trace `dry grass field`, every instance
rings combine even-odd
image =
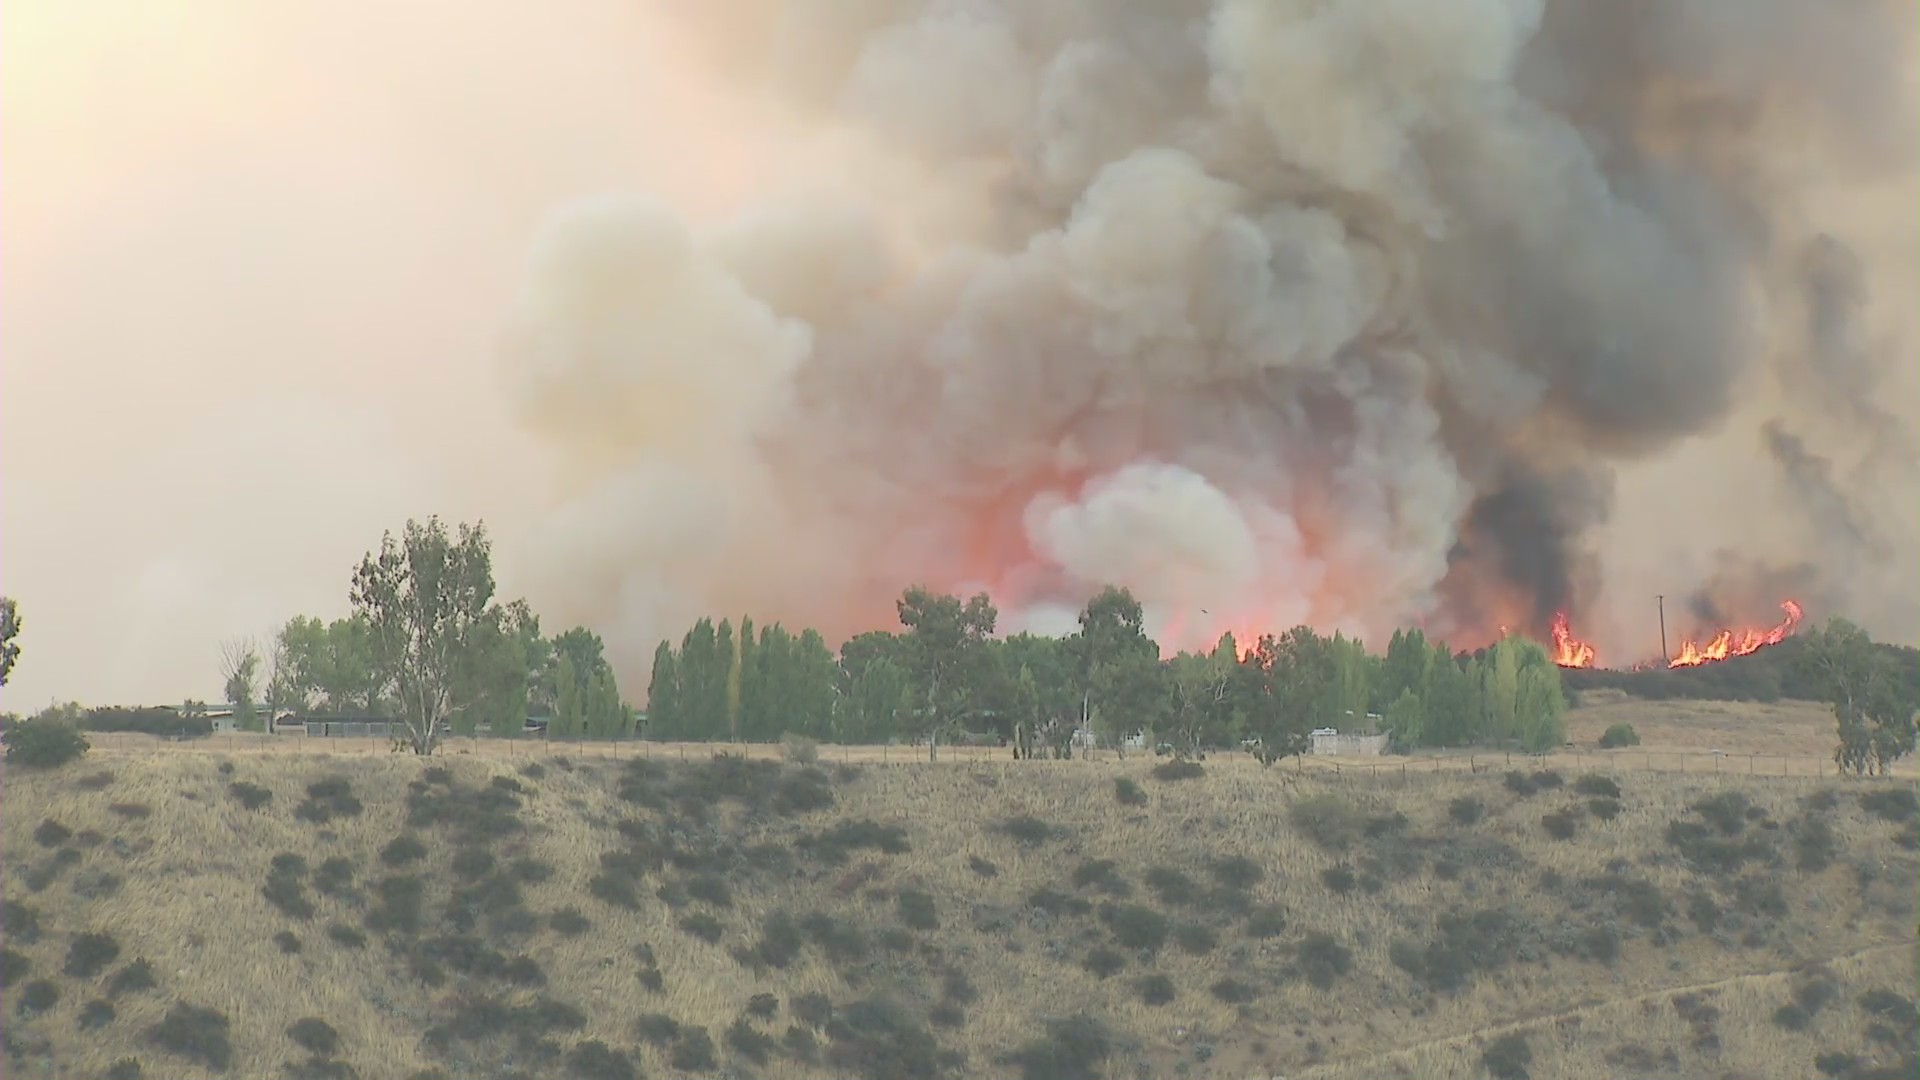
[[[1819,702],[1781,701],[1772,703],[1692,700],[1651,701],[1635,698],[1617,690],[1592,690],[1581,694],[1581,706],[1568,712],[1568,738],[1579,746],[1594,746],[1608,726],[1619,723],[1631,723],[1647,748],[1680,753],[1708,753],[1715,749],[1730,753],[1823,758],[1831,759],[1836,737],[1832,706]]]
[[[100,752],[55,772],[7,771],[1,819],[4,1043],[7,1077],[565,1078],[620,1080],[643,1076],[924,1077],[1704,1077],[1913,1076],[1916,990],[1916,817],[1912,784],[1655,773],[1436,773],[1371,784],[1318,771],[1213,765],[1178,778],[1154,760],[807,767],[770,761],[226,754],[189,749],[173,753]]]

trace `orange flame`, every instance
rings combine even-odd
[[[1555,615],[1551,628],[1552,645],[1551,656],[1556,665],[1567,668],[1590,668],[1595,666],[1596,652],[1593,646],[1574,637],[1570,629],[1567,615],[1563,612]]]
[[[1748,655],[1764,647],[1780,643],[1793,633],[1803,616],[1803,609],[1795,601],[1787,600],[1780,604],[1786,616],[1779,624],[1768,630],[1749,629],[1738,632],[1724,628],[1703,644],[1691,639],[1684,640],[1678,653],[1668,663],[1669,668],[1691,667],[1726,659],[1730,657]]]

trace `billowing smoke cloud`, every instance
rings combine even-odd
[[[804,191],[719,229],[698,229],[647,200],[602,201],[561,216],[540,244],[507,356],[523,421],[564,454],[566,490],[535,544],[536,600],[603,629],[635,676],[653,643],[703,614],[752,612],[845,634],[891,622],[891,600],[906,582],[993,592],[1010,627],[1054,628],[1103,582],[1132,587],[1175,647],[1303,622],[1378,637],[1413,622],[1466,639],[1611,602],[1591,540],[1613,506],[1615,465],[1646,460],[1741,416],[1746,389],[1797,363],[1845,401],[1862,402],[1898,350],[1863,333],[1865,266],[1804,254],[1821,229],[1804,154],[1821,153],[1820,183],[1910,174],[1913,10],[1892,3],[1726,2],[1176,0],[1099,6],[1059,0],[757,0],[687,16],[710,64],[748,94],[774,99],[846,154],[843,186],[828,198]],[[1797,280],[1813,310],[1790,345],[1763,316],[1780,282]],[[1788,419],[1772,438],[1774,460],[1806,454]],[[1848,477],[1801,465],[1787,475],[1845,487]],[[1793,565],[1852,566],[1806,549]]]

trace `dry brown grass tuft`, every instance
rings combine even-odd
[[[1897,1053],[1867,1038],[1860,994],[1879,988],[1913,1000],[1916,856],[1896,841],[1902,826],[1859,805],[1866,785],[1816,779],[1617,773],[1618,813],[1591,816],[1592,781],[1516,797],[1497,774],[1450,772],[1369,781],[1289,768],[1215,766],[1179,784],[1148,780],[1154,761],[926,763],[860,771],[797,803],[681,780],[677,762],[622,783],[623,762],[584,759],[532,773],[513,760],[460,755],[430,763],[402,756],[242,755],[229,775],[211,753],[113,754],[110,785],[76,784],[98,764],[8,775],[0,842],[8,913],[32,912],[34,935],[7,928],[7,946],[61,991],[44,1015],[15,1016],[24,985],[4,988],[11,1075],[94,1077],[135,1056],[149,1077],[187,1075],[192,1067],[141,1036],[183,1002],[227,1017],[234,1076],[276,1076],[309,1058],[285,1033],[295,1018],[317,1018],[339,1034],[333,1055],[365,1076],[486,1075],[493,1063],[469,1040],[438,1052],[422,1034],[448,1022],[461,994],[489,994],[497,1021],[528,1020],[541,1000],[571,1006],[581,1017],[526,1045],[538,1075],[564,1075],[567,1065],[670,1075],[677,1040],[641,1031],[704,1029],[720,1062],[766,1058],[769,1076],[845,1076],[893,1065],[998,1076],[1055,1040],[1096,1042],[1106,1075],[1474,1076],[1496,1038],[1525,1034],[1533,1078],[1654,1074],[1806,1077],[1817,1052]],[[406,940],[367,924],[385,878],[421,879],[423,938],[446,937],[441,987],[422,986]],[[115,1019],[78,1036],[80,1012],[130,956],[149,962],[155,988],[114,997]],[[260,896],[274,855],[297,854],[313,919],[292,920]],[[1812,963],[1825,963],[1835,998],[1795,1032],[1771,1021]],[[112,934],[120,959],[85,979],[60,975],[73,940],[88,933]],[[345,777],[362,813],[296,816],[314,783]],[[461,821],[408,820],[408,803],[465,791]],[[1715,1009],[1712,1049],[1671,998],[1696,994]],[[92,847],[34,842],[44,820],[107,838]],[[633,909],[596,900],[588,883],[608,874],[632,882]],[[391,864],[381,858],[402,835],[420,838],[425,855]],[[1144,809],[1115,801],[1116,776],[1152,791]],[[274,797],[250,810],[228,792],[230,783],[256,784]],[[98,871],[119,876],[118,891],[86,897],[77,886]],[[1542,814],[1578,814],[1568,840],[1548,835]],[[680,929],[694,913],[720,928],[713,942]],[[441,926],[453,898],[469,912],[466,931]],[[1827,859],[1800,860],[1805,835],[1832,849]],[[296,953],[275,943],[289,929],[304,943]]]

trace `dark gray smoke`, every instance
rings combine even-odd
[[[1914,126],[1900,80],[1916,40],[1912,7],[1888,3],[1457,0],[1175,0],[1105,5],[1062,0],[737,0],[686,15],[711,64],[850,147],[841,193],[801,195],[708,236],[648,202],[594,204],[555,224],[530,285],[511,355],[527,422],[591,465],[596,481],[549,530],[552,591],[636,655],[698,614],[738,609],[848,632],[886,623],[901,583],[993,590],[1013,626],[1053,627],[1105,581],[1132,587],[1176,647],[1305,621],[1379,637],[1414,620],[1466,637],[1608,602],[1593,536],[1612,505],[1611,470],[1718,429],[1783,352],[1765,330],[1766,291],[1820,230],[1802,145],[1817,129],[1826,185],[1909,170]],[[1826,381],[1853,398],[1896,354],[1858,333],[1865,266],[1806,269]]]

